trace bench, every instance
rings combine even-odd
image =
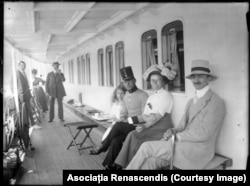
[[[228,167],[232,166],[232,162],[233,162],[231,158],[224,156],[216,152],[213,158],[204,169],[205,170],[224,170]],[[169,166],[165,167],[163,167],[164,170],[168,169],[173,170],[180,170],[180,169],[174,166],[173,163],[173,158],[172,158]],[[173,151],[174,153],[175,145],[176,135],[172,135],[171,139],[173,146]]]
[[[95,113],[103,113],[102,111],[85,104],[83,104],[80,106],[76,106],[79,102],[73,99],[69,99],[69,100],[64,101],[64,105],[66,105],[71,111],[84,120],[89,123],[92,123],[97,124],[101,127],[97,127],[103,132],[107,130],[106,129],[112,124],[110,122],[94,120],[93,115],[95,115]]]
[[[212,160],[204,169],[206,170],[217,169],[221,169],[225,170],[228,167],[232,166],[232,161],[233,163],[232,159],[225,156],[221,155],[217,153],[216,153]]]
[[[83,121],[78,121],[80,122],[73,122],[64,124],[64,126],[68,128],[70,132],[72,139],[70,143],[67,148],[67,151],[71,146],[75,146],[76,150],[78,151],[79,155],[81,155],[80,150],[81,150],[93,147],[93,146],[88,146],[82,147],[84,143],[88,138],[94,146],[95,145],[95,144],[92,139],[90,135],[92,129],[98,127],[98,125],[96,124],[91,123],[87,123]],[[78,136],[82,130],[85,132],[85,136],[81,143],[77,143],[76,140]],[[72,132],[71,127],[76,127],[77,131],[78,130],[76,134],[74,135]]]
[[[224,170],[228,167],[232,166],[232,162],[233,162],[231,158],[226,157],[217,153],[213,158],[209,164],[203,169],[206,170]],[[174,166],[173,165],[171,169],[171,165],[167,165],[169,166],[163,167],[159,170],[182,170],[178,168]]]

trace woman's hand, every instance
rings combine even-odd
[[[172,135],[176,133],[177,132],[173,129],[169,129],[163,134],[163,138],[160,140],[165,141],[167,141]]]
[[[136,131],[139,132],[141,132],[147,129],[146,125],[144,124],[140,124],[142,125],[138,125],[136,128]]]

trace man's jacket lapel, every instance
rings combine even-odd
[[[189,123],[190,123],[197,114],[207,105],[207,103],[210,99],[212,95],[213,94],[211,90],[209,88],[208,92],[203,96],[205,97],[200,98],[196,104],[195,106],[194,104],[195,110],[192,114],[191,116],[190,114]]]

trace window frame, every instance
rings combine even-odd
[[[82,74],[81,76],[82,72],[81,67],[81,56],[78,56],[77,59],[77,70],[78,84],[82,84],[82,80],[81,82],[82,79],[81,78]]]
[[[125,67],[124,50],[124,42],[122,41],[120,41],[115,44],[115,62],[116,66],[115,64],[116,74],[116,85],[118,86],[122,81],[122,79],[120,75],[120,69],[124,67]]]
[[[74,84],[74,59],[72,59],[71,62],[71,76],[72,84]]]
[[[166,24],[162,27],[161,32],[162,55],[162,61],[165,62],[167,61],[168,57],[167,58],[167,53],[166,51],[168,46],[167,45],[167,36],[166,32],[168,32],[170,35],[171,30],[172,32],[176,32],[177,44],[177,51],[178,65],[177,65],[180,70],[177,74],[176,78],[168,83],[168,90],[172,92],[185,92],[186,88],[185,87],[185,62],[184,53],[185,55],[184,46],[184,36],[183,23],[181,20],[177,20]]]
[[[90,59],[90,55],[88,52],[86,55],[86,69],[85,67],[86,79],[87,80],[86,83],[88,85],[92,84],[91,83],[91,66]]]
[[[109,87],[113,87],[114,85],[114,71],[113,56],[113,49],[112,45],[110,45],[106,47],[106,85]]]
[[[98,84],[99,86],[103,86],[105,85],[104,76],[104,53],[103,48],[99,48],[101,49],[98,49],[97,56],[98,54],[97,58],[98,56]]]
[[[142,75],[151,65],[155,63],[155,64],[159,64],[158,61],[158,48],[157,31],[156,29],[152,29],[143,33],[141,37],[141,45],[142,63]],[[152,49],[154,49],[153,52],[154,55],[156,58],[154,62],[150,63],[148,58],[149,58],[150,53],[146,50],[148,49],[149,50],[147,45],[149,45],[149,38],[150,40],[151,38],[153,47],[155,46],[157,47]],[[150,83],[143,79],[142,80],[143,89],[147,89],[145,90],[151,89],[151,87]],[[155,55],[155,49],[157,53],[157,55],[155,56]],[[155,44],[153,43],[156,42]]]
[[[68,67],[69,71],[68,69],[69,74],[68,72],[69,76],[68,75],[69,79],[69,83],[71,83],[71,60],[68,61],[68,65],[69,69]]]
[[[86,82],[85,73],[85,68],[86,70],[85,66],[86,68],[85,60],[85,56],[83,55],[81,55],[80,60],[81,61],[80,65],[81,63],[80,67],[82,72],[81,75],[81,82],[83,86]]]

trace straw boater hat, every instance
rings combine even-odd
[[[197,74],[202,74],[209,75],[211,77],[211,81],[216,79],[217,77],[211,73],[211,71],[209,67],[209,61],[205,60],[197,59],[192,61],[191,74],[190,74],[185,78],[191,79],[192,75]]]

